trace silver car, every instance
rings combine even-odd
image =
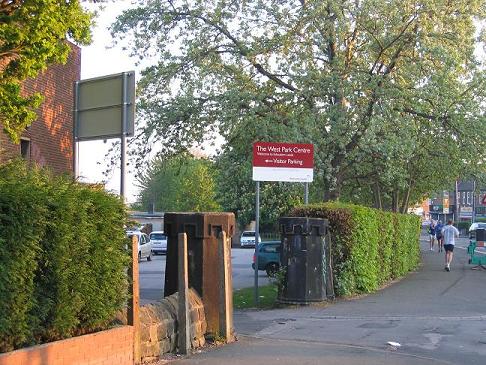
[[[166,254],[167,250],[167,237],[164,233],[163,231],[152,231],[149,236],[152,246],[152,252],[155,254]]]
[[[138,260],[141,261],[141,260],[146,258],[148,262],[152,260],[152,245],[151,243],[148,235],[140,231],[127,231],[127,235],[130,239],[134,236],[138,237],[137,238],[138,244]]]

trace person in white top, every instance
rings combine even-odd
[[[459,232],[456,227],[453,226],[452,220],[448,220],[447,225],[443,227],[441,231],[443,238],[444,242],[445,258],[445,265],[446,263],[445,270],[450,272],[450,266],[453,256],[453,252],[455,244],[455,238],[459,236]]]

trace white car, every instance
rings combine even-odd
[[[486,223],[482,222],[474,222],[476,223],[472,223],[469,229],[469,236],[471,239],[476,238],[476,231],[478,228],[481,229],[486,229]]]
[[[152,247],[152,250],[153,254],[166,254],[167,250],[167,237],[164,233],[163,231],[152,231],[149,236]]]
[[[243,231],[240,238],[240,247],[244,248],[245,247],[255,247],[255,231]],[[261,238],[259,235],[259,243],[261,243]]]
[[[127,231],[127,235],[130,239],[134,236],[138,237],[137,238],[138,244],[138,260],[141,261],[141,260],[146,258],[148,262],[152,260],[152,246],[149,238],[148,235],[140,231]]]
[[[469,229],[469,232],[474,231],[478,228],[485,229],[486,229],[486,223],[478,222],[474,222],[476,223],[472,223]]]

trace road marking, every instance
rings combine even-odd
[[[406,344],[409,346],[416,347],[427,350],[434,350],[438,348],[441,341],[443,337],[450,336],[452,335],[443,335],[435,333],[426,333],[422,335],[427,338],[429,341],[429,343],[420,344],[414,343],[410,343]]]

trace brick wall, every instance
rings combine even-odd
[[[133,327],[125,325],[113,329],[14,351],[0,354],[0,365],[113,365],[133,365],[134,337]],[[177,347],[178,326],[177,322],[178,304],[178,292],[158,302],[140,307],[140,338],[141,356],[143,361],[150,361],[155,360],[165,353],[176,351]],[[207,330],[204,305],[201,299],[194,289],[189,289],[189,310],[191,345],[194,349],[205,345],[205,334]],[[118,317],[119,323],[127,324],[127,312],[119,312]]]
[[[86,335],[33,347],[19,350],[0,355],[0,365],[71,365],[75,364],[92,365],[133,365],[133,326],[123,326],[117,328]]]
[[[51,66],[36,78],[27,80],[23,84],[23,92],[28,95],[38,91],[43,95],[44,100],[37,113],[38,119],[24,132],[23,137],[29,138],[31,142],[30,155],[31,160],[42,166],[49,166],[55,173],[72,172],[73,119],[72,115],[73,107],[73,82],[80,79],[81,53],[80,48],[71,44],[71,52],[65,65],[56,64]],[[20,145],[16,145],[9,141],[6,135],[0,129],[0,163],[5,162],[14,157],[20,156]]]

